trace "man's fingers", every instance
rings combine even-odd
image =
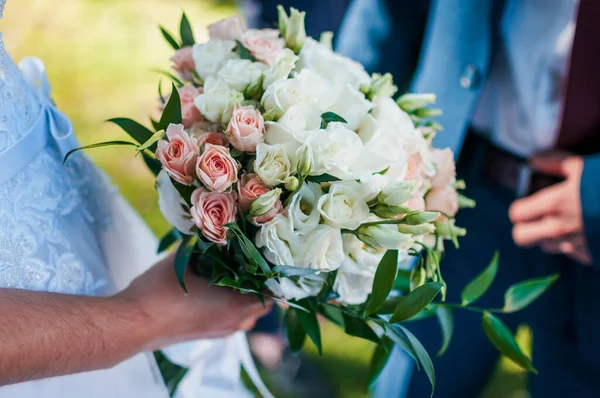
[[[531,166],[535,169],[546,174],[564,177],[568,176],[568,161],[571,157],[568,153],[562,152],[549,152],[547,153],[542,153],[534,155],[530,160]]]
[[[547,241],[543,241],[540,245],[543,251],[553,254],[561,253],[564,254],[569,254],[573,253],[576,249],[576,245],[572,241],[568,240],[548,240]]]
[[[514,226],[512,231],[513,239],[518,246],[532,246],[547,240],[558,239],[564,236],[577,232],[576,227],[565,222],[559,217],[548,216],[536,221],[524,223],[519,223]]]
[[[509,208],[509,216],[511,221],[515,224],[523,222],[535,220],[543,216],[554,213],[558,208],[561,201],[563,185],[560,183],[541,190],[540,191],[529,196],[515,201]]]

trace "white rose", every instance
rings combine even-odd
[[[265,78],[263,82],[263,88],[265,89],[276,81],[281,80],[287,79],[289,75],[294,68],[298,57],[294,54],[292,50],[285,48],[277,55],[273,63],[265,73]]]
[[[296,104],[305,104],[310,102],[304,95],[298,81],[294,79],[287,79],[277,81],[270,85],[262,96],[261,103],[265,110],[265,120],[277,120],[292,106]]]
[[[345,234],[343,237],[343,245],[345,254],[345,258],[338,270],[336,280],[333,287],[339,296],[339,301],[345,304],[352,305],[362,304],[367,300],[368,296],[372,291],[372,286],[375,273],[380,262],[386,250],[375,250],[371,248],[365,248],[365,245],[353,235]]]
[[[255,84],[260,78],[262,74],[267,68],[265,64],[254,62],[244,59],[229,59],[219,71],[217,75],[219,80],[223,81],[230,87],[242,93],[250,84]]]
[[[356,178],[360,173],[349,175],[348,172],[351,165],[357,160],[361,153],[363,145],[361,140],[357,134],[345,127],[343,123],[331,122],[325,130],[319,130],[312,132],[306,140],[304,145],[308,146],[312,152],[313,156],[314,166],[311,175],[319,175],[324,173],[328,173],[341,179],[348,178]]]
[[[226,62],[229,59],[239,57],[233,51],[236,45],[235,41],[225,40],[210,40],[205,43],[198,43],[193,46],[193,58],[196,66],[196,70],[198,74],[202,79],[206,79],[207,77],[216,75]]]
[[[290,162],[291,170],[293,172],[297,163],[296,154],[301,145],[301,140],[297,139],[293,131],[286,128],[277,122],[265,122],[265,142],[269,145],[279,145],[283,147]]]
[[[301,300],[308,297],[314,297],[320,292],[325,282],[324,277],[321,280],[299,277],[297,283],[287,278],[280,278],[279,281],[272,279],[268,279],[265,283],[266,287],[272,291],[276,297],[281,297],[290,300]]]
[[[291,165],[285,149],[283,145],[277,144],[272,146],[267,144],[261,143],[256,147],[256,159],[254,165],[254,169],[256,174],[259,179],[265,186],[272,187],[286,183],[289,177],[291,170]]]
[[[294,256],[298,250],[299,241],[297,235],[294,234],[291,223],[283,214],[279,214],[271,221],[262,225],[257,233],[256,240],[256,246],[260,249],[267,260],[273,264],[291,266],[295,265]]]
[[[222,40],[241,40],[245,30],[242,20],[239,16],[229,17],[208,26],[209,34],[209,39]]]
[[[365,201],[365,194],[361,184],[352,180],[346,181],[337,181],[332,183],[327,194],[323,195],[319,200],[318,204],[318,208],[326,223],[336,228],[354,230],[360,226],[366,220],[370,213],[369,207]]]
[[[316,228],[320,221],[320,213],[318,207],[319,200],[323,194],[319,184],[312,182],[306,182],[298,192],[293,197],[286,211],[286,213],[292,224],[293,229],[300,234],[308,233]]]
[[[409,116],[400,109],[390,97],[377,98],[377,103],[370,115],[366,116],[357,131],[364,145],[363,150],[358,159],[353,165],[352,170],[358,171],[360,170],[367,171],[371,174],[384,171],[392,164],[397,163],[407,164],[407,142],[413,139],[415,134],[419,135]]]
[[[159,197],[158,202],[160,210],[163,215],[169,224],[184,234],[190,235],[194,225],[188,206],[172,183],[170,178],[165,170],[162,170],[157,177],[156,185]]]
[[[360,181],[365,188],[366,194],[366,200],[369,201],[377,196],[379,192],[390,184],[404,180],[407,173],[407,162],[401,161],[390,164],[384,173],[376,173],[360,179]]]
[[[326,79],[313,70],[305,69],[299,72],[294,78],[293,80],[297,81],[304,97],[308,99],[309,103],[314,105],[321,110],[324,111],[330,108],[335,103],[338,98],[338,90]]]
[[[338,269],[344,259],[341,231],[328,225],[323,224],[319,225],[307,235],[300,237],[303,242],[297,255],[297,263],[301,264],[305,267],[321,271],[332,271]]]
[[[362,86],[368,86],[371,79],[369,75],[361,64],[334,52],[324,44],[322,44],[311,38],[307,38],[299,54],[299,59],[296,66],[301,69],[312,69],[328,80],[339,86],[350,84],[353,88],[358,89]]]
[[[337,114],[344,118],[346,120],[348,128],[353,131],[357,130],[361,123],[367,116],[369,112],[373,107],[373,104],[365,98],[364,94],[346,83],[342,88],[338,96],[336,101],[328,110]]]
[[[279,124],[293,132],[295,137],[302,142],[307,138],[308,132],[320,129],[321,119],[321,113],[317,107],[311,105],[295,104],[288,109],[278,121]]]
[[[204,87],[204,93],[195,98],[195,105],[200,111],[203,116],[210,121],[217,122],[227,123],[231,117],[235,105],[240,104],[243,100],[243,94],[229,87],[225,82],[212,77],[208,77],[205,82]]]
[[[295,168],[296,162],[296,152],[312,131],[319,129],[321,121],[320,112],[314,106],[299,104],[291,106],[283,115],[278,122],[267,122],[266,127],[265,142],[270,145],[281,144],[285,146],[293,168]]]

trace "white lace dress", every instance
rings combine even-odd
[[[78,145],[68,118],[56,108],[50,99],[50,89],[42,62],[35,58],[24,59],[17,68],[6,52],[0,32],[0,288],[15,288],[85,295],[106,295],[124,288],[135,277],[156,261],[156,238],[100,171],[81,153],[74,156],[63,166],[62,161],[66,152]],[[165,398],[169,396],[151,353],[142,353],[110,369],[17,384],[0,388],[0,398],[53,398],[57,397],[116,398],[143,397],[148,398]],[[176,396],[184,398],[201,397],[228,398],[250,396],[240,381],[240,363],[250,361],[244,334],[237,334],[229,339],[195,342],[169,348],[165,353],[175,362],[192,369],[182,381]],[[6,1],[0,0],[0,19]]]

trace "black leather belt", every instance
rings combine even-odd
[[[563,179],[553,176],[546,175],[533,170],[526,159],[515,155],[496,146],[478,134],[471,131],[469,131],[463,145],[459,161],[459,165],[467,168],[476,167],[480,168],[479,172],[481,177],[485,178],[497,183],[503,187],[514,192],[516,197],[523,197],[561,181]]]

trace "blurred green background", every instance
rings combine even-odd
[[[176,33],[181,12],[185,10],[193,24],[198,42],[206,38],[206,25],[237,12],[231,0],[52,0],[9,0],[4,19],[0,21],[0,32],[4,32],[5,45],[16,61],[27,55],[37,55],[45,61],[56,103],[72,118],[79,139],[83,144],[124,138],[124,134],[117,127],[104,123],[107,118],[125,116],[147,123],[149,115],[157,106],[157,84],[161,77],[150,69],[157,68],[167,69],[172,53],[161,37],[157,25],[161,24]],[[332,325],[324,325],[324,355],[319,357],[312,345],[306,348],[307,354],[315,359],[324,374],[331,379],[340,397],[349,398],[367,397],[364,388],[372,346],[368,343],[344,335]],[[167,232],[168,226],[159,213],[152,177],[139,158],[135,158],[131,150],[114,147],[89,153],[99,166],[107,171],[126,197],[142,215],[157,235]],[[501,361],[499,369],[483,397],[522,398],[530,396],[523,389],[524,373],[507,361]],[[527,345],[530,339],[527,329],[521,329],[519,340]]]

